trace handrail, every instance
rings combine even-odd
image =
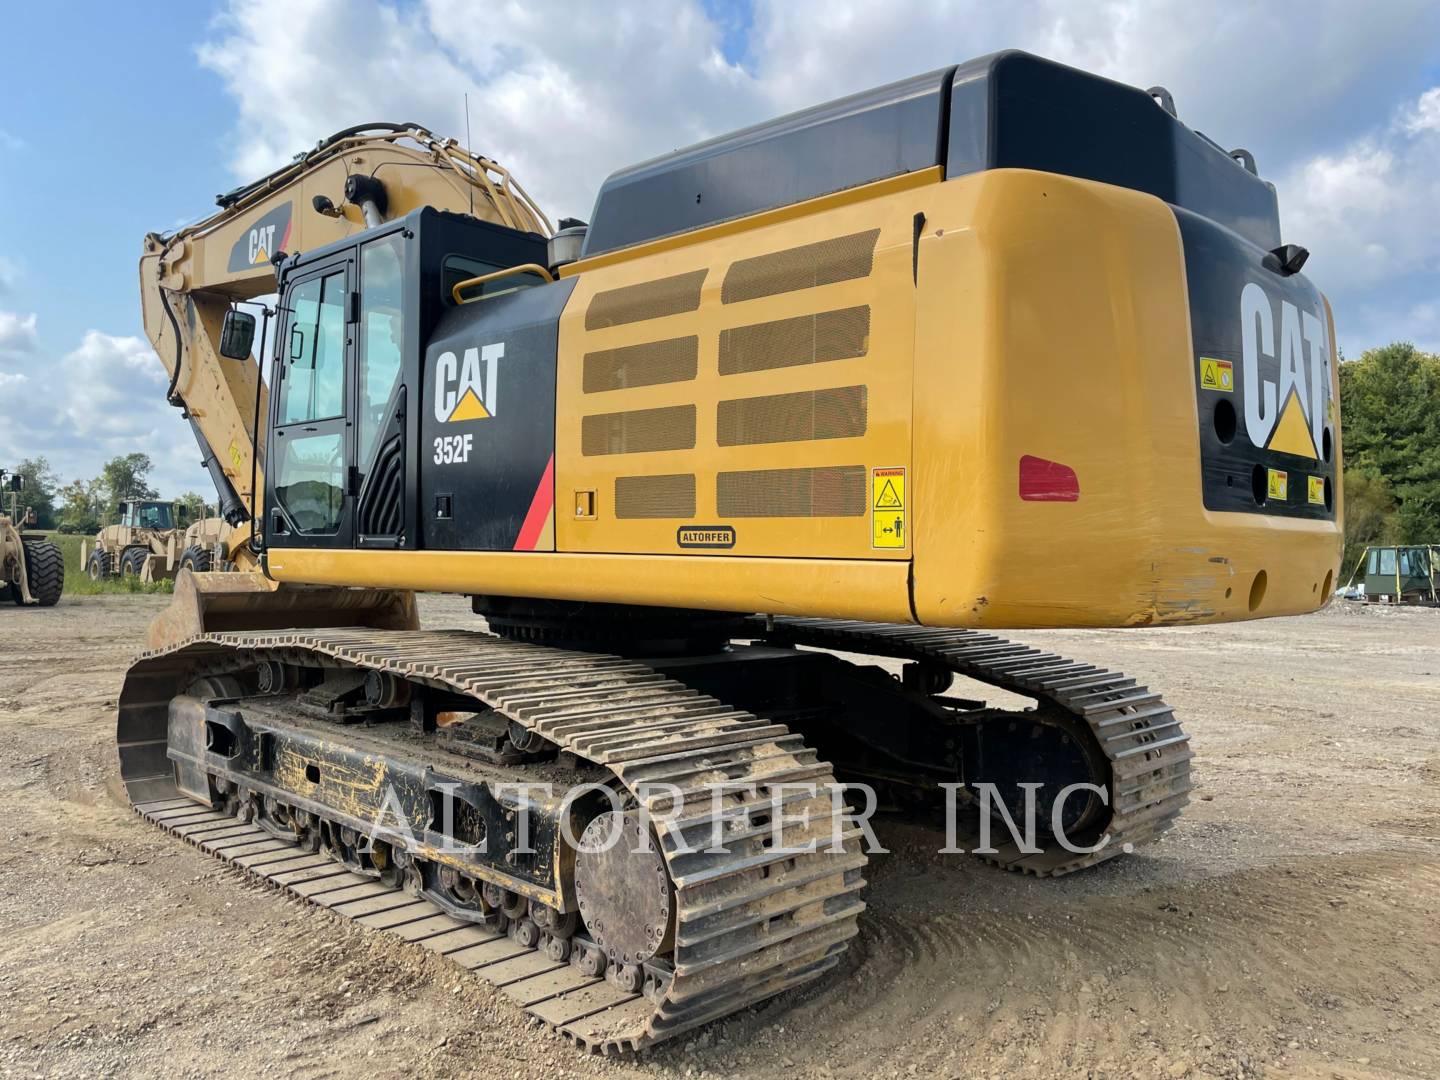
[[[481,275],[458,282],[452,287],[452,297],[457,306],[481,298],[476,296],[469,301],[461,299],[462,290],[494,280],[526,272],[539,274],[548,283],[553,283],[555,279],[548,269],[535,263],[527,263]]]

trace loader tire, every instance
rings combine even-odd
[[[209,572],[212,568],[212,554],[209,550],[196,546],[190,546],[185,549],[179,561],[179,568],[190,570],[197,573]]]
[[[90,556],[86,566],[86,574],[93,581],[100,581],[114,575],[115,569],[111,556],[102,550],[96,549]]]
[[[135,547],[127,549],[122,553],[120,561],[120,572],[122,577],[139,577],[142,572],[144,563],[148,556],[148,552],[142,548]]]
[[[23,546],[29,590],[39,606],[45,607],[54,606],[62,595],[64,580],[64,562],[60,549],[50,540],[24,540]]]

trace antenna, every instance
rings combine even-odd
[[[466,132],[466,151],[471,160],[472,171],[474,158],[472,145],[468,104],[468,91],[464,95],[464,105]],[[474,217],[474,193],[475,185],[473,176],[469,192],[470,214]]]

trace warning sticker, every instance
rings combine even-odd
[[[873,526],[872,547],[879,549],[900,549],[906,547],[906,495],[905,490],[906,470],[902,468],[877,468],[872,471],[872,522]]]
[[[1268,497],[1284,501],[1288,499],[1288,473],[1282,470],[1268,469]]]
[[[1200,384],[1202,389],[1225,392],[1233,392],[1233,364],[1229,361],[1202,357],[1200,361],[1201,368],[1200,375]]]
[[[1308,476],[1308,503],[1318,505],[1324,505],[1325,499],[1324,478],[1315,476]]]
[[[242,466],[243,460],[241,452],[236,442],[232,440],[228,448],[228,454],[235,469],[239,470]]]

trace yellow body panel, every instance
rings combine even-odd
[[[1126,189],[1044,173],[998,169],[940,183],[935,173],[875,185],[584,263],[560,323],[556,427],[557,552],[496,553],[273,550],[269,572],[290,581],[989,627],[1085,627],[1221,621],[1311,611],[1327,600],[1341,551],[1340,506],[1332,522],[1204,509],[1200,438],[1184,256],[1174,211],[1158,199]],[[815,517],[734,517],[721,512],[716,476],[723,471],[863,466],[867,507],[862,514]],[[860,434],[750,445],[717,445],[723,400],[865,385],[867,426]],[[720,374],[721,335],[740,327],[864,305],[871,311],[864,356]],[[877,229],[869,273],[726,302],[726,279],[738,262]],[[587,354],[695,336],[695,372],[675,381],[585,392]],[[694,448],[594,453],[631,437],[609,421],[587,436],[585,416],[694,405]],[[698,272],[702,279],[688,308],[617,321],[586,317],[599,295]],[[617,519],[616,477],[694,475],[693,514]],[[1019,496],[1019,461],[1027,454],[1073,468],[1080,493],[1074,501],[1025,502]],[[903,469],[904,547],[880,547],[878,469]],[[676,533],[683,526],[733,527],[734,546],[722,552],[679,548]]]
[[[909,562],[901,561],[670,555],[666,556],[565,554],[549,552],[412,552],[361,550],[290,549],[270,553],[269,572],[276,580],[338,586],[368,586],[429,592],[455,592],[582,601],[832,617],[895,622],[911,622],[907,585]]]
[[[1184,262],[1175,215],[1162,201],[1127,189],[1041,173],[998,170],[940,186],[928,193],[920,256],[916,357],[916,492],[914,609],[926,624],[1007,627],[1061,627],[1227,620],[1310,611],[1326,602],[1342,547],[1337,523],[1204,510],[1198,423]],[[1076,502],[1028,502],[1018,499],[1018,461],[1027,454],[1066,464],[1077,473],[1081,495]]]
[[[557,546],[560,551],[676,554],[679,527],[725,524],[735,531],[729,554],[821,558],[906,558],[909,547],[875,549],[869,511],[869,470],[876,467],[909,468],[914,341],[913,222],[915,197],[882,193],[896,185],[885,184],[869,199],[825,200],[806,216],[788,216],[742,231],[718,229],[711,239],[668,248],[581,274],[561,321],[557,381]],[[737,516],[716,492],[719,474],[816,468],[850,470],[843,478],[845,513],[814,516]],[[585,419],[658,410],[694,407],[693,447],[672,450],[598,453],[582,443]],[[693,339],[697,362],[693,377],[649,385],[587,390],[586,363],[614,356],[619,349]],[[858,355],[725,373],[725,342],[792,339],[798,327],[809,327],[808,350],[824,350],[825,320],[840,317],[856,333],[869,316],[859,347],[839,350]],[[697,273],[704,274],[695,310],[587,329],[600,305],[617,290]],[[694,513],[660,518],[621,516],[616,481],[653,476],[694,477]],[[860,258],[834,270],[857,275],[816,285],[808,283],[825,274],[824,255],[804,256],[805,272],[787,273],[784,253],[816,244],[843,243],[842,256],[868,251],[869,272],[859,274]],[[753,266],[763,278],[767,265],[781,266],[767,295],[727,299],[726,287]],[[758,511],[784,480],[757,482]],[[825,402],[861,403],[841,416],[827,416]],[[576,492],[594,492],[593,514],[579,509]],[[807,438],[810,431],[854,433]],[[728,350],[737,365],[743,347]],[[782,358],[778,345],[767,357]],[[930,170],[931,189],[940,171]]]

